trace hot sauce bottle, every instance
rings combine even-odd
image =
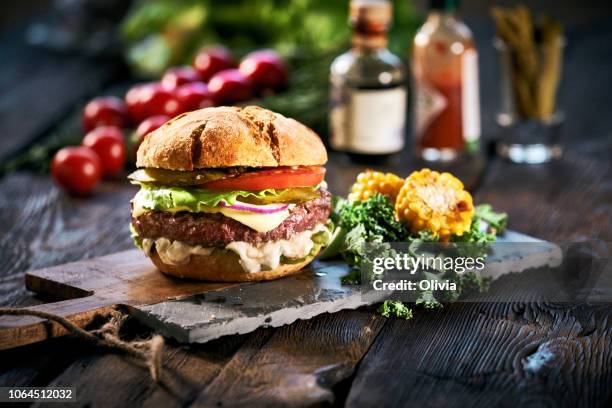
[[[405,71],[401,60],[387,49],[387,31],[392,19],[392,6],[389,1],[379,0],[352,0],[350,4],[350,23],[353,28],[351,49],[334,60],[330,69],[330,141],[333,148],[347,153],[353,160],[369,162],[384,161],[403,149],[405,141],[405,125],[407,113],[407,89]]]
[[[455,15],[458,0],[430,0],[431,10],[425,22],[417,32],[414,41],[412,63],[414,99],[413,106],[413,129],[417,154],[423,159],[430,161],[451,161],[457,159],[464,153],[476,152],[479,146],[480,132],[480,116],[478,66],[478,55],[470,29]]]

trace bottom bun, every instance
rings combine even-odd
[[[160,271],[168,275],[183,278],[215,282],[230,282],[263,281],[276,279],[294,274],[298,272],[312,261],[316,255],[310,256],[302,262],[291,264],[282,264],[274,269],[250,273],[245,271],[241,265],[239,256],[231,251],[222,250],[218,251],[214,251],[209,255],[192,255],[189,262],[184,264],[176,265],[164,263],[155,250],[150,254],[150,258]]]

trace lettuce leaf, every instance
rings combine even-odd
[[[134,209],[140,208],[153,211],[164,211],[174,209],[183,209],[192,212],[201,212],[208,208],[217,206],[221,200],[233,205],[240,197],[240,201],[264,203],[273,202],[288,202],[292,200],[303,201],[318,197],[319,193],[316,192],[316,188],[283,189],[269,189],[258,191],[215,191],[191,188],[171,187],[161,187],[142,185],[140,190],[133,199]]]
[[[130,237],[132,238],[134,245],[138,248],[142,250],[143,248],[142,243],[142,239],[139,235],[132,223],[130,221],[129,225]]]
[[[177,208],[186,208],[193,212],[198,212],[208,208],[217,206],[219,202],[224,201],[231,204],[235,203],[238,197],[252,197],[262,198],[279,194],[274,189],[264,190],[256,192],[244,191],[214,191],[199,189],[187,189],[176,187],[165,187],[153,188],[143,186],[133,199],[134,207],[140,207],[149,210],[162,211]]]

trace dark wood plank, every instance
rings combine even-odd
[[[4,306],[20,306],[40,304],[42,300],[32,297],[25,289],[24,271],[106,254],[133,248],[127,227],[129,220],[129,200],[136,190],[124,182],[103,182],[93,196],[85,199],[70,198],[52,184],[49,177],[24,172],[8,175],[0,181],[0,189],[4,197],[0,202],[0,294],[0,303]],[[24,359],[17,365],[1,365],[0,380],[3,384],[28,384],[32,377],[32,372],[41,371],[41,385],[53,379],[57,373],[49,378],[45,374],[44,358]],[[48,352],[58,355],[68,355],[67,364],[72,361],[70,350],[75,344],[69,341],[56,343]],[[28,356],[28,349],[36,353],[38,349],[26,347],[24,351],[1,352],[0,361],[9,361],[6,356],[21,353]],[[60,373],[63,363],[57,367]]]
[[[83,352],[83,343],[79,340],[64,337],[63,341],[52,340],[32,346],[15,349],[8,351],[0,351],[0,383],[4,386],[45,386],[74,362]]]
[[[91,97],[105,85],[124,72],[123,65],[120,60],[96,60],[78,56],[54,53],[35,48],[28,47],[25,43],[25,31],[20,28],[14,30],[0,40],[0,58],[3,62],[0,67],[0,121],[3,125],[4,130],[0,136],[0,158],[4,160],[27,146],[55,125],[60,120],[82,103],[86,97]]]
[[[24,271],[97,256],[133,248],[127,227],[130,219],[129,201],[137,189],[124,182],[103,182],[91,198],[71,198],[52,184],[49,176],[39,176],[26,173],[14,173],[0,180],[0,190],[6,199],[0,200],[0,223],[3,232],[0,236],[0,301],[1,305],[16,305],[33,302],[26,292],[24,284]]]
[[[362,311],[347,311],[332,315],[324,315],[279,329],[260,329],[248,336],[231,336],[202,345],[180,345],[170,342],[164,352],[164,370],[160,384],[153,384],[146,371],[120,356],[100,354],[88,349],[78,349],[76,355],[66,356],[67,364],[48,386],[77,386],[79,404],[91,406],[201,406],[253,404],[271,406],[330,404],[334,401],[334,387],[351,376],[357,364],[383,325],[383,319]],[[36,371],[26,364],[21,366],[17,375],[13,372],[4,375],[14,381],[21,379],[19,373]],[[112,399],[108,395],[108,389],[112,389]],[[49,348],[50,342],[39,346]]]
[[[93,350],[82,350],[75,360],[50,382],[49,386],[69,386],[76,387],[79,406],[106,407],[141,406],[162,407],[181,407],[189,404],[196,399],[201,389],[215,379],[245,340],[244,336],[232,336],[221,340],[217,340],[205,345],[178,345],[171,342],[166,345],[164,352],[164,369],[158,384],[152,382],[146,369],[139,367],[123,356],[117,355],[101,354]]]
[[[365,353],[383,325],[384,319],[365,311],[344,311],[333,314],[326,314],[307,321],[300,321],[292,325],[283,327],[271,332],[269,336],[251,336],[213,381],[203,390],[192,406],[228,405],[233,406],[251,405],[260,406],[298,406],[331,405],[335,399],[333,387],[352,375],[356,365]]]
[[[609,393],[612,357],[609,346],[612,339],[611,311],[607,305],[599,307],[501,303],[497,304],[454,304],[438,312],[418,314],[412,322],[389,321],[361,365],[347,401],[347,406],[374,406],[383,399],[388,406],[483,406],[517,406],[530,404],[541,406],[598,406]]]
[[[528,166],[512,165],[501,161],[492,166],[486,184],[477,196],[478,201],[491,203],[495,208],[509,213],[509,224],[512,229],[545,239],[562,243],[598,239],[609,242],[612,238],[610,205],[612,201],[612,164],[610,160],[612,149],[612,144],[605,139],[596,144],[592,142],[580,151],[568,151],[563,161],[540,166]]]

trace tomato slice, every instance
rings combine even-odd
[[[234,176],[208,182],[201,185],[202,188],[214,190],[262,190],[272,188],[278,189],[298,187],[305,187],[316,186],[324,180],[325,170],[323,167],[310,166],[311,167],[282,167],[271,169],[252,171]]]

